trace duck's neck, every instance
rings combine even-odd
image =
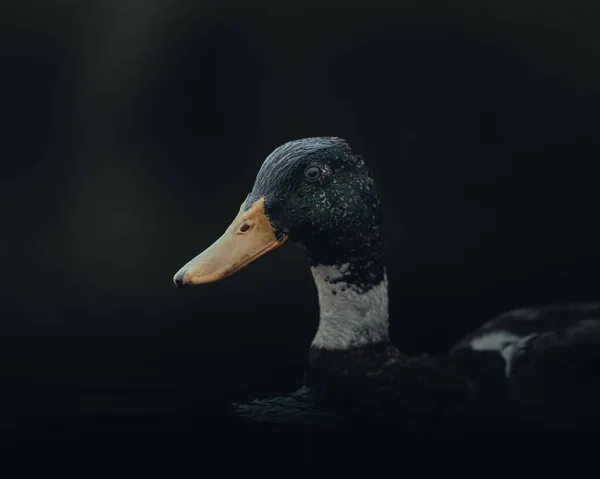
[[[379,261],[365,262],[349,262],[332,265],[312,264],[311,269],[318,293],[320,316],[318,329],[312,343],[313,348],[332,350],[346,350],[389,341],[388,330],[388,298],[387,279],[385,269]]]

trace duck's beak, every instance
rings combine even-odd
[[[244,202],[241,206],[238,214],[223,235],[208,248],[186,264],[176,273],[173,279],[177,287],[182,288],[188,285],[197,285],[216,281],[231,275],[265,254],[283,245],[287,239],[286,235],[278,237],[265,212],[265,201],[263,197],[254,203],[249,210],[244,211]]]

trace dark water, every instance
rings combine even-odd
[[[13,378],[5,377],[2,387],[1,440],[4,446],[50,449],[91,450],[115,447],[143,451],[150,448],[164,452],[185,450],[242,451],[322,452],[324,448],[375,448],[381,445],[400,445],[406,437],[461,436],[474,433],[488,435],[504,432],[534,433],[543,431],[523,422],[509,421],[504,418],[460,421],[407,417],[402,421],[380,418],[376,421],[340,420],[326,414],[309,412],[298,422],[282,409],[274,416],[272,406],[261,418],[261,403],[255,403],[251,419],[239,415],[231,403],[247,404],[255,397],[271,397],[292,392],[300,387],[302,378],[302,364],[286,364],[275,377],[269,379],[265,371],[273,371],[273,363],[246,361],[246,368],[239,362],[233,362],[228,370],[222,363],[220,369],[211,368],[211,358],[203,357],[186,370],[181,357],[154,364],[148,361],[144,377],[140,374],[139,363],[122,353],[122,363],[115,365],[116,352],[111,355],[113,363],[105,364],[97,354],[79,352],[79,361],[72,362],[73,351],[66,349],[62,362],[55,357],[45,362],[30,356],[29,368],[24,358],[13,365]]]

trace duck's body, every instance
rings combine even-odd
[[[445,355],[409,357],[402,354],[389,340],[333,350],[310,346],[309,363],[303,387],[291,395],[256,400],[248,404],[235,404],[236,414],[261,421],[327,425],[339,423],[340,419],[368,419],[369,423],[400,423],[404,427],[447,429],[453,426],[510,430],[526,425],[552,427],[595,427],[600,415],[597,404],[600,397],[600,304],[563,304],[510,311],[488,322],[461,340]]]
[[[585,392],[587,401],[600,399],[600,393],[595,389],[600,381],[600,304],[561,306],[513,311],[490,321],[460,341],[445,356],[408,358],[391,343],[389,336],[387,275],[382,261],[381,208],[373,179],[361,158],[342,140],[335,138],[310,138],[287,143],[276,149],[263,163],[253,189],[225,234],[209,248],[182,268],[175,276],[177,286],[206,283],[226,277],[290,239],[304,247],[308,255],[319,299],[320,313],[319,325],[310,348],[305,390],[282,402],[303,412],[307,391],[339,410],[463,415],[479,411],[506,411],[517,405],[557,404],[566,399],[572,401]],[[575,376],[583,381],[573,385]]]

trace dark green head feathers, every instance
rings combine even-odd
[[[278,233],[289,235],[290,240],[303,245],[314,264],[326,264],[363,263],[379,259],[381,252],[380,226],[381,220],[381,208],[373,177],[361,157],[353,151],[344,139],[329,137],[316,137],[291,141],[275,149],[265,160],[257,175],[253,189],[245,203],[247,209],[260,198],[265,198],[265,212]]]

